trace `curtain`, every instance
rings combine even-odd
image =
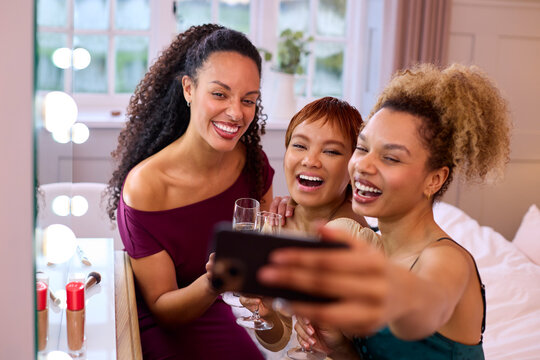
[[[383,57],[385,61],[382,65],[382,76],[383,84],[395,71],[409,67],[417,63],[429,62],[442,66],[446,65],[452,0],[385,0],[385,10],[383,29],[384,33],[383,40]]]

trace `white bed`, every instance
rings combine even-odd
[[[459,209],[446,203],[439,203],[434,208],[435,220],[449,235],[472,253],[477,262],[482,280],[486,287],[487,308],[486,329],[484,336],[484,351],[487,360],[530,359],[540,359],[540,266],[538,265],[540,258],[540,213],[534,205],[524,217],[513,243],[489,227],[481,226],[476,221]]]
[[[475,258],[486,290],[487,307],[486,328],[484,335],[484,351],[486,360],[525,360],[540,359],[540,264],[540,212],[537,207],[533,205],[522,221],[520,228],[511,242],[490,227],[480,226],[478,222],[456,207],[441,201],[434,206],[435,220],[451,237],[471,252]],[[264,352],[268,360],[288,359],[285,353],[286,349],[298,345],[295,332],[285,350],[276,353]],[[238,314],[242,311],[236,308]]]

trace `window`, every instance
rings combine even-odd
[[[362,101],[364,63],[376,61],[361,51],[368,30],[363,28],[370,4],[383,2],[380,0],[155,0],[37,0],[38,50],[37,89],[43,91],[62,90],[72,95],[78,104],[81,113],[103,111],[125,111],[130,96],[148,68],[175,35],[192,25],[213,22],[244,32],[258,46],[276,52],[279,33],[286,28],[302,31],[315,40],[309,44],[310,54],[304,60],[305,74],[296,76],[296,92],[299,97],[298,107],[314,98],[328,95],[340,97],[359,107]],[[54,62],[61,54],[64,58],[63,68]],[[90,54],[90,63],[83,67]],[[270,64],[266,64],[265,71],[270,70]]]
[[[251,0],[179,0],[174,3],[175,15],[177,26],[176,28],[178,32],[182,32],[191,26],[212,22],[221,24],[225,26],[242,32],[250,36],[250,10]]]
[[[310,97],[319,97],[329,95],[343,97],[343,80],[344,58],[347,41],[347,21],[346,17],[347,3],[352,1],[342,0],[321,0],[317,1],[301,0],[281,0],[279,9],[278,32],[288,29],[295,31],[301,31],[308,36],[312,36],[314,40],[311,46],[311,53],[307,61],[307,71],[306,76],[302,76],[297,80],[296,91],[298,95]]]
[[[133,91],[148,68],[149,56],[149,45],[151,37],[150,18],[150,0],[37,0],[37,23],[38,27],[37,46],[38,66],[37,89],[44,91],[60,90],[72,94],[78,103],[83,102],[85,97],[93,100],[87,102],[99,102],[108,99],[109,103],[117,102],[126,104],[125,100]]]

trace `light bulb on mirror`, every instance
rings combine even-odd
[[[71,128],[71,138],[73,142],[77,144],[81,144],[87,141],[89,137],[90,133],[89,129],[85,124],[81,123],[75,123]]]
[[[57,67],[63,69],[68,69],[71,65],[72,57],[72,53],[71,49],[63,47],[64,48],[59,48],[54,51],[52,57],[53,64]]]
[[[91,61],[91,56],[87,49],[82,48],[78,48],[73,51],[72,60],[73,58],[73,66],[76,70],[80,70],[84,69],[89,66],[89,65]]]
[[[71,200],[71,214],[74,216],[81,216],[85,214],[88,210],[89,204],[88,206],[88,201],[84,197],[80,195],[75,195]]]
[[[52,209],[55,214],[59,216],[68,216],[70,212],[70,198],[66,195],[62,195],[55,197],[52,202]]]
[[[65,92],[57,91],[51,91],[45,97],[43,103],[43,115],[45,127],[48,131],[53,133],[65,130],[69,130],[72,125],[76,122],[78,114],[78,108],[73,98]]]
[[[70,129],[58,128],[60,129],[55,129],[51,134],[54,141],[58,143],[64,144],[68,143],[71,139],[70,133]]]
[[[57,264],[64,263],[72,257],[76,250],[76,237],[72,230],[67,226],[60,224],[52,224],[45,229],[43,233],[43,253],[48,263]]]

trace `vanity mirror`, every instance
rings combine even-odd
[[[35,85],[35,145],[36,209],[35,264],[36,272],[46,277],[48,282],[36,281],[38,324],[38,358],[49,358],[59,351],[80,358],[113,359],[117,357],[115,306],[115,249],[121,248],[115,225],[108,217],[106,211],[106,199],[102,199],[106,185],[113,171],[110,153],[115,147],[129,97],[147,68],[150,37],[150,0],[35,0],[35,53],[36,62]],[[78,282],[68,280],[77,276],[83,280],[91,273],[101,273],[101,282],[86,290],[77,288]]]

